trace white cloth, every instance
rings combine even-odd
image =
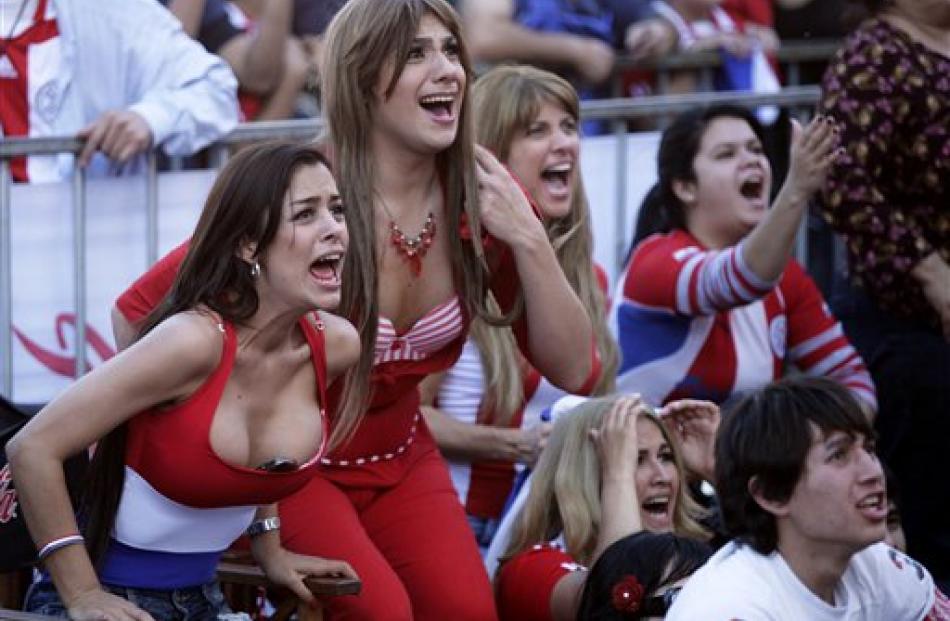
[[[128,109],[140,114],[151,128],[154,145],[161,145],[167,154],[175,156],[191,154],[226,134],[237,124],[236,78],[223,60],[207,52],[183,31],[179,22],[155,0],[50,0],[58,26],[61,51],[56,60],[57,66],[35,91],[43,96],[29,102],[31,114],[42,120],[36,133],[31,129],[30,136],[70,136],[109,111]],[[51,164],[38,168],[47,171],[40,180],[31,177],[31,181],[54,181],[71,175],[73,156],[65,155],[47,157]],[[118,172],[103,155],[97,155],[89,170],[94,173]],[[122,168],[124,174],[142,169],[143,157]]]
[[[831,606],[818,597],[801,582],[777,552],[767,556],[759,554],[747,545],[739,546],[732,541],[719,551],[693,575],[679,594],[666,617],[666,621],[681,621],[742,619],[746,621],[920,621],[934,606],[935,590],[931,576],[923,567],[905,555],[882,543],[872,545],[853,556],[835,592],[835,605]]]

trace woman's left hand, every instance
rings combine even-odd
[[[720,409],[716,404],[709,401],[688,399],[683,399],[671,402],[658,410],[658,414],[671,433],[677,437],[686,467],[691,471],[706,480],[714,479],[715,461],[715,438],[720,422]]]
[[[481,223],[490,235],[514,248],[526,242],[542,240],[547,243],[547,237],[541,222],[532,209],[524,192],[508,171],[489,150],[476,144],[475,149]]]
[[[332,577],[358,579],[357,574],[347,562],[297,554],[281,548],[269,555],[267,559],[259,561],[263,570],[270,581],[277,585],[284,586],[293,592],[300,600],[312,605],[316,605],[316,600],[304,582],[306,577]]]

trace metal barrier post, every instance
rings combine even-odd
[[[84,168],[75,167],[72,183],[73,223],[74,296],[75,318],[75,378],[80,378],[85,373],[86,367],[86,291],[87,287],[86,278],[86,172]]]
[[[146,265],[151,266],[158,260],[158,191],[157,168],[157,157],[155,149],[148,151],[147,162],[146,185]]]
[[[11,207],[12,179],[10,167],[11,160],[4,158],[0,160],[0,393],[12,401],[13,397],[12,312],[12,224]]]
[[[786,79],[788,86],[796,86],[800,85],[800,70],[798,61],[793,60],[789,62],[787,66]]]
[[[618,275],[623,268],[626,246],[626,234],[627,230],[626,215],[627,179],[627,122],[621,119],[613,121],[613,128],[616,141],[616,173],[615,229],[617,237],[615,248],[615,261]]]

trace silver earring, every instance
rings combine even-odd
[[[252,264],[250,270],[250,274],[252,278],[258,278],[261,273],[261,268],[259,262],[255,260]]]

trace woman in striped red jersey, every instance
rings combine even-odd
[[[763,150],[759,124],[749,111],[727,105],[686,113],[664,132],[658,156],[658,182],[645,199],[639,218],[634,250],[618,289],[611,318],[622,352],[617,389],[641,394],[654,405],[688,397],[722,403],[736,394],[761,387],[784,374],[788,362],[807,375],[831,377],[850,389],[870,414],[876,411],[875,388],[862,359],[849,342],[812,280],[790,254],[810,197],[823,186],[828,167],[836,156],[837,128],[829,118],[816,118],[806,129],[794,129],[788,178],[770,207],[772,170]]]

